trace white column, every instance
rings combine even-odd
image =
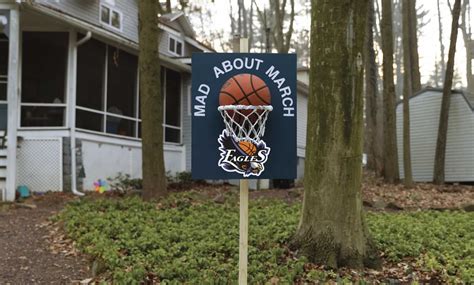
[[[15,198],[17,165],[16,161],[17,149],[17,129],[19,125],[18,121],[20,109],[19,103],[20,85],[21,80],[19,72],[20,28],[20,14],[18,6],[10,10],[9,28],[10,26],[9,45],[8,78],[7,96],[8,110],[7,158],[6,198],[7,201],[13,201]]]

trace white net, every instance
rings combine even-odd
[[[269,113],[274,108],[270,105],[252,106],[254,105],[226,105],[224,106],[219,106],[218,109],[222,117],[223,117],[227,132],[234,137],[237,141],[248,140],[253,140],[258,143],[265,132],[265,126]]]

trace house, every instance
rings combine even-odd
[[[440,114],[442,95],[442,89],[427,88],[420,91],[410,98],[409,102],[410,112],[410,125],[412,172],[414,181],[421,182],[428,182],[433,180],[434,161]],[[445,169],[445,180],[448,182],[470,182],[474,181],[474,96],[468,93],[452,90],[449,114],[447,139]],[[404,178],[403,157],[403,104],[399,103],[396,108],[397,139],[400,174],[401,178]]]
[[[141,176],[141,144],[138,78],[138,12],[137,1],[109,0],[79,1],[26,1],[0,0],[0,148],[6,132],[6,148],[0,149],[0,193],[3,200],[14,200],[16,186],[25,185],[34,191],[53,191],[93,189],[93,182],[123,172],[135,177]],[[161,31],[160,52],[165,108],[164,117],[165,165],[167,170],[174,172],[190,169],[190,94],[191,76],[190,57],[193,52],[211,52],[214,51],[194,39],[194,30],[182,12],[161,16],[159,27]]]
[[[35,192],[56,191],[71,191],[80,195],[80,191],[93,189],[95,180],[116,176],[120,172],[129,174],[133,177],[141,177],[141,122],[139,106],[140,102],[138,83],[138,13],[137,0],[70,0],[64,1],[38,0],[34,1],[0,0],[0,195],[2,200],[13,200],[17,186],[24,185]],[[161,60],[164,103],[164,153],[166,170],[172,173],[191,170],[191,53],[196,52],[213,52],[213,50],[196,40],[192,26],[182,12],[161,15],[159,27],[161,31],[159,51]],[[298,113],[298,136],[299,176],[302,176],[305,137],[307,84],[298,82],[298,107],[303,111]],[[6,138],[6,147],[1,146]]]

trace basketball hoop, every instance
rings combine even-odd
[[[258,143],[265,132],[265,125],[269,114],[274,108],[270,105],[224,105],[217,108],[223,118],[228,134],[233,136],[236,141],[251,140]]]

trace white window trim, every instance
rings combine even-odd
[[[123,13],[109,5],[102,2],[100,3],[99,16],[99,21],[101,25],[119,32],[122,32],[123,30]],[[120,28],[115,27],[111,24],[112,18],[112,13],[115,12],[118,14],[119,14],[120,20]],[[109,19],[109,23],[103,22],[102,19],[102,11],[104,6],[110,10]]]
[[[183,56],[184,52],[184,41],[178,37],[174,35],[170,34],[168,34],[168,38],[167,47],[169,53],[176,56],[180,57]],[[170,49],[170,41],[172,38],[175,42],[175,49],[177,48],[177,44],[178,42],[181,43],[182,49],[181,47],[182,54],[179,54],[175,52]]]

